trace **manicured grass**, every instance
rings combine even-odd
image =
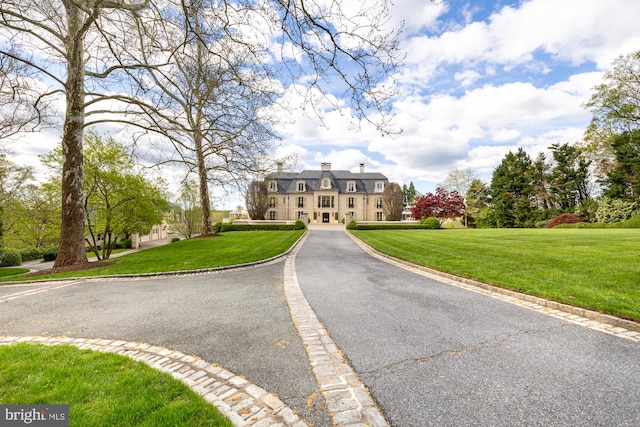
[[[353,234],[371,246],[382,252],[417,264],[510,289],[609,314],[640,321],[640,229],[458,229],[454,230],[391,230],[369,231],[352,230]]]
[[[266,259],[281,254],[290,248],[304,232],[304,230],[292,231],[243,231],[223,233],[216,237],[187,239],[154,248],[143,250],[111,259],[116,264],[108,266],[51,275],[36,276],[35,279],[83,277],[123,274],[134,274],[194,270],[236,265]],[[18,280],[18,276],[11,279]]]
[[[81,350],[71,346],[47,346],[22,343],[0,346],[0,402],[7,404],[69,404],[69,426],[95,427],[112,426],[233,426],[231,422],[186,385],[174,379],[168,374],[155,370],[141,362],[133,361],[125,356]]]
[[[21,268],[13,268],[7,267],[9,268],[0,268],[0,277],[12,276],[22,274],[29,272],[29,269]]]

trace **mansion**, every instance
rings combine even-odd
[[[300,172],[284,172],[280,163],[277,171],[264,177],[268,187],[269,207],[265,217],[268,220],[295,220],[308,218],[311,222],[328,223],[344,222],[348,224],[351,220],[362,221],[382,221],[384,217],[382,207],[382,195],[384,188],[388,183],[388,178],[377,172],[364,173],[364,164],[360,164],[360,173],[354,173],[344,170],[331,171],[331,163],[321,163],[321,170],[307,170]]]

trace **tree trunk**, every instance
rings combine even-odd
[[[62,222],[58,253],[54,267],[59,267],[87,262],[84,238],[83,181],[83,137],[84,115],[84,75],[83,44],[84,36],[80,32],[80,12],[77,6],[71,2],[65,2],[69,24],[69,31],[65,45],[68,57],[67,81],[65,85],[66,95],[66,110],[62,144],[63,158],[62,181]]]
[[[211,212],[208,185],[207,172],[202,144],[202,137],[199,132],[195,132],[194,138],[197,160],[200,198],[202,219],[202,226],[201,235],[207,235],[214,234],[211,219]]]

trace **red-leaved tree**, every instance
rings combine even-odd
[[[435,194],[429,193],[419,197],[411,209],[413,218],[420,219],[431,217],[437,218],[441,224],[447,219],[454,219],[463,216],[465,211],[465,207],[464,198],[456,191],[448,192],[442,188],[438,187]]]

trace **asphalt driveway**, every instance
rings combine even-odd
[[[369,256],[341,231],[311,233],[296,256],[297,278],[305,296],[336,343],[343,351],[392,424],[399,426],[518,426],[638,426],[640,420],[640,345],[472,292],[444,284],[392,266]]]
[[[297,281],[316,314],[392,424],[398,426],[513,426],[640,425],[640,344],[569,323],[505,302],[439,282],[371,258],[341,230],[311,230],[295,258]],[[283,291],[283,261],[248,269],[177,277],[86,280],[0,286],[0,335],[36,335],[140,341],[181,351],[219,364],[274,394],[314,426],[331,426],[331,419],[298,332],[294,327]]]
[[[277,394],[282,401],[315,426],[329,426],[331,422],[314,375],[309,366],[307,354],[292,322],[282,289],[284,262],[278,262],[251,269],[180,277],[160,277],[151,279],[70,281],[38,285],[0,286],[0,335],[15,336],[65,336],[77,338],[98,338],[144,342],[177,350],[217,363],[268,391]],[[8,295],[18,296],[6,301]]]

